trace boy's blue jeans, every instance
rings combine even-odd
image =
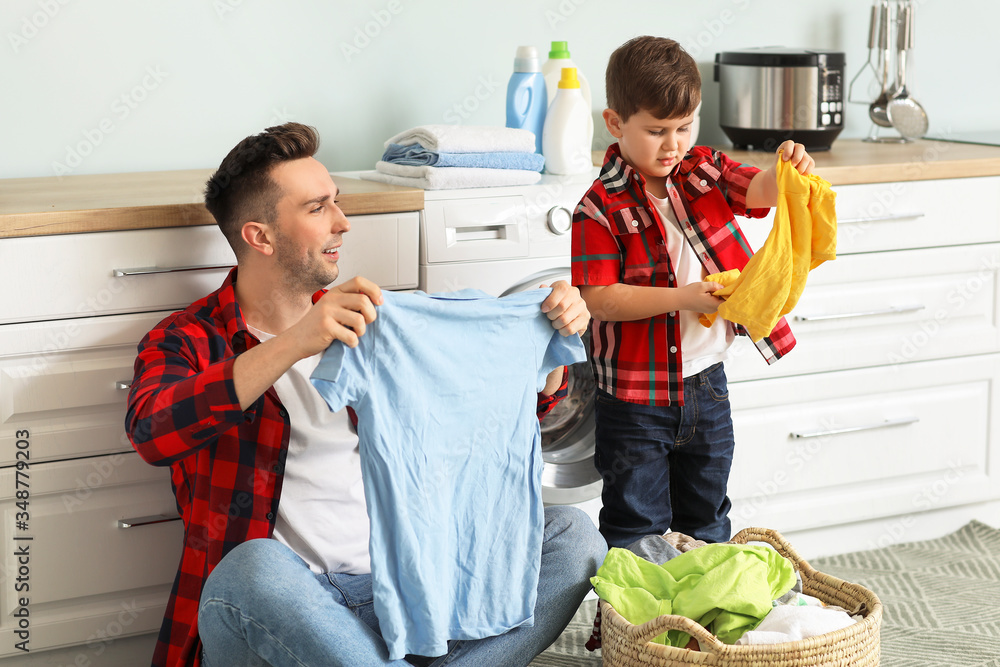
[[[379,632],[379,623],[373,609],[371,575],[314,574],[292,550],[272,539],[255,539],[239,545],[226,555],[207,580],[201,598],[198,620],[205,667],[304,666],[330,667],[411,666],[407,661],[389,661],[387,648]],[[517,627],[500,636],[472,641],[449,642],[449,654],[434,660],[413,660],[421,665],[484,666],[489,665],[524,666],[551,644],[568,624],[591,586],[589,580],[603,561],[607,547],[590,518],[577,508],[558,506],[546,508],[544,534],[534,625]]]
[[[721,362],[684,380],[684,406],[653,406],[622,401],[599,389],[595,399],[595,464],[604,479],[600,528],[610,547],[625,547],[645,535],[666,533],[669,529],[709,542],[723,542],[730,539],[731,524],[728,515],[731,505],[726,490],[733,457],[734,439],[726,376]]]

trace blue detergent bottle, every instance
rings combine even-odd
[[[507,90],[506,127],[529,130],[535,134],[535,152],[542,153],[542,135],[548,103],[545,79],[540,69],[537,49],[532,46],[519,46],[516,53],[514,71],[509,81]]]

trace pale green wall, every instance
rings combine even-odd
[[[846,51],[850,79],[866,57],[869,0],[704,0],[699,2],[564,0],[533,1],[361,0],[350,2],[239,0],[3,0],[0,9],[0,121],[0,177],[54,176],[55,162],[66,164],[70,148],[88,151],[71,173],[95,173],[214,167],[238,140],[269,125],[293,119],[317,126],[324,142],[319,156],[331,170],[372,169],[386,137],[411,126],[432,123],[504,124],[505,86],[518,44],[533,44],[541,49],[554,39],[568,39],[574,59],[593,84],[595,113],[603,109],[603,72],[610,51],[633,35],[656,34],[676,38],[702,62],[705,101],[701,142],[725,143],[717,124],[717,85],[711,81],[711,62],[716,51],[762,45],[808,46]],[[993,34],[1000,23],[1000,4],[984,0],[921,0],[917,16],[916,48],[911,65],[913,95],[927,107],[932,131],[1000,129],[1000,53]],[[863,107],[851,107],[844,136],[863,137],[870,127]]]

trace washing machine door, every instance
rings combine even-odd
[[[541,421],[542,455],[544,463],[542,478],[543,501],[548,504],[575,504],[599,497],[603,486],[601,477],[594,465],[594,402],[595,384],[590,363],[586,361],[569,366],[568,395]],[[571,281],[571,273],[569,267],[559,267],[533,274],[503,292],[501,296],[537,288],[560,280]]]

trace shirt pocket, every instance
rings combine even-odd
[[[611,212],[609,217],[611,223],[610,227],[611,231],[617,235],[622,236],[633,234],[640,234],[653,225],[653,218],[642,206],[629,206]]]
[[[717,211],[713,210],[717,208],[717,198],[726,201],[718,186],[722,173],[713,165],[707,162],[703,162],[695,166],[692,170],[683,180],[683,187],[690,202],[694,220],[700,223],[707,221],[712,226],[719,227],[727,223],[732,217],[731,212],[727,215],[720,216]],[[714,215],[706,215],[706,209],[713,211]],[[724,207],[728,210],[728,206]]]

